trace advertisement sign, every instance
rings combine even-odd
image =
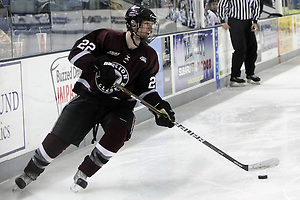
[[[45,13],[41,14],[14,14],[11,18],[12,22],[12,26],[15,31],[15,34],[24,33],[36,33],[41,31],[41,29],[48,32],[50,31],[51,23],[51,17],[48,13]]]
[[[259,25],[258,26],[258,27],[256,31],[255,32],[254,31],[257,42],[257,56],[256,63],[258,63],[262,61],[262,49],[261,51],[262,46],[261,48],[262,44],[261,46],[262,36],[261,31]]]
[[[120,31],[125,31],[126,26],[125,25],[126,22],[124,17],[126,11],[122,9],[123,10],[121,10],[120,10],[100,9],[102,10],[83,10],[83,23],[85,32],[89,32],[100,28],[109,28]]]
[[[163,73],[164,89],[164,96],[167,96],[172,94],[172,79],[171,62],[171,56],[172,58],[171,51],[172,53],[171,49],[170,44],[171,46],[171,37],[169,36],[167,36],[162,38],[162,51],[163,49],[162,56]]]
[[[176,92],[198,84],[214,78],[214,53],[213,34],[213,30],[205,30],[203,31],[174,35],[173,42],[174,53],[173,57],[174,61],[175,81],[175,90]]]
[[[221,88],[220,83],[220,78],[219,63],[219,53],[218,46],[219,48],[218,33],[218,29],[216,26],[215,31],[215,43],[214,41],[215,47],[215,60],[216,76],[217,89],[220,89]]]
[[[150,45],[157,53],[159,62],[159,66],[160,66],[158,74],[156,75],[156,79],[157,89],[161,97],[164,97],[171,94],[172,92],[172,84],[171,67],[171,63],[170,42],[170,36],[165,36],[167,37],[161,37],[157,38],[150,43]]]
[[[262,38],[261,39],[261,45],[262,57],[263,61],[269,60],[278,56],[278,43],[277,24],[277,19],[268,19],[270,20],[266,20],[259,22],[259,25]]]
[[[65,56],[55,59],[52,64],[50,69],[55,97],[56,101],[58,114],[60,114],[63,108],[72,98],[76,96],[76,95],[72,90],[75,83],[81,74],[81,70],[70,63],[66,56]]]
[[[294,39],[294,49],[299,49],[300,47],[300,15],[295,15],[293,19],[294,27],[293,25],[294,29],[294,33],[293,31],[294,35],[293,37]]]
[[[283,54],[293,50],[293,33],[292,20],[292,16],[288,16],[290,17],[284,17],[278,18],[279,26],[279,48],[280,54]]]
[[[1,84],[0,93],[0,158],[4,157],[11,154],[21,150],[25,148],[25,139],[24,120],[23,97],[23,91],[21,71],[21,62],[16,62],[7,64],[4,65],[0,65],[0,86]]]
[[[223,77],[231,73],[231,64],[232,54],[234,50],[233,49],[231,42],[230,35],[229,31],[221,27],[218,27],[218,45],[219,63],[219,73],[220,77]]]
[[[150,45],[156,52],[158,56],[159,66],[159,71],[157,75],[156,76],[156,86],[158,93],[162,96],[160,97],[164,97],[164,92],[163,87],[164,89],[163,76],[162,58],[163,53],[162,52],[162,38],[157,38],[151,42]]]

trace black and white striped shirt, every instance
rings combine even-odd
[[[226,18],[226,17],[231,18],[233,18],[241,20],[253,20],[256,24],[260,14],[260,8],[259,1],[261,0],[220,0],[218,4],[218,12],[221,19],[221,22],[224,23]]]

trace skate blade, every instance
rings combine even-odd
[[[77,193],[80,189],[81,187],[78,185],[74,183],[70,186],[71,191],[74,191],[72,192]]]
[[[230,83],[230,87],[243,87],[246,85],[243,83],[239,83],[231,81]]]
[[[247,83],[255,85],[260,85],[260,82],[258,81],[256,82],[250,79],[247,79]]]
[[[21,191],[21,190],[16,184],[15,186],[12,190],[12,192]]]

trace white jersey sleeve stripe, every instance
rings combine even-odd
[[[83,51],[79,53],[73,57],[70,61],[74,66],[74,64],[79,58],[80,58],[87,54],[91,54],[90,53],[89,51]]]
[[[84,79],[80,78],[78,78],[77,82],[79,82],[85,86],[90,92],[91,90],[90,84]]]
[[[156,92],[158,91],[156,89],[152,89],[152,90],[142,93],[139,97],[143,99],[144,97],[151,93]]]

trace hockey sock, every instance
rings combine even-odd
[[[99,143],[97,143],[90,156],[86,156],[84,160],[80,166],[77,168],[84,173],[89,177],[90,177],[98,171],[102,166],[108,162],[110,158],[114,156],[117,151],[124,145],[124,142],[127,136],[128,131],[127,130],[123,125],[117,122],[114,122],[109,124],[107,128],[105,129],[105,133],[101,139]]]
[[[91,153],[91,155],[90,156],[86,156],[84,160],[80,166],[77,168],[81,171],[89,177],[90,177],[94,174],[104,165],[108,162],[110,158],[114,156],[115,153],[109,151],[105,149],[98,143],[97,142],[96,146]]]
[[[37,148],[34,155],[31,159],[25,168],[24,171],[32,180],[36,180],[36,179],[45,169],[45,167],[49,165],[53,160],[56,157],[64,150],[70,145],[66,143],[56,136],[49,133],[45,139],[38,149]]]

